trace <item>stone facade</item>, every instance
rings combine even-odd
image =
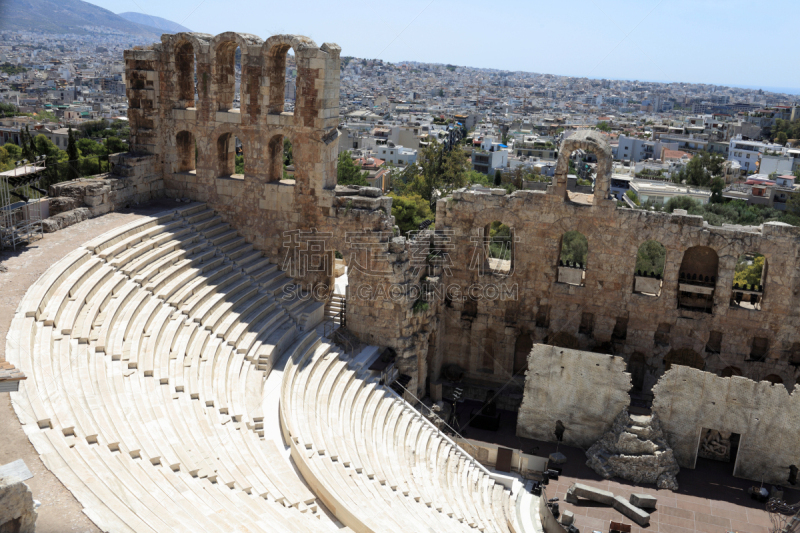
[[[126,74],[131,132],[131,156],[140,158],[138,174],[158,176],[165,196],[206,202],[250,242],[283,268],[318,299],[328,299],[333,285],[336,250],[342,254],[348,267],[347,327],[364,342],[395,348],[399,370],[413,378],[407,387],[415,394],[424,393],[431,333],[437,328],[437,304],[417,305],[428,267],[420,268],[412,242],[397,237],[391,212],[391,200],[377,189],[336,187],[339,123],[340,48],[334,44],[316,45],[309,37],[279,34],[263,41],[257,36],[229,32],[214,36],[196,33],[166,35],[150,49],[125,51]],[[285,61],[291,49],[297,64],[297,97],[294,112],[284,112]],[[291,139],[295,168],[293,179],[283,179],[283,138]],[[241,82],[236,106],[234,58],[237,47],[241,50]],[[237,138],[244,154],[243,174],[235,174],[234,156]]]
[[[731,468],[735,476],[758,480],[775,484],[786,485],[790,475],[791,466],[796,466],[800,455],[800,445],[795,437],[800,423],[800,397],[797,392],[789,394],[785,387],[764,381],[757,382],[738,376],[724,378],[684,366],[676,366],[661,378],[654,388],[653,411],[659,418],[679,464],[694,469],[704,430],[712,430],[739,436],[738,452]]]
[[[614,202],[604,198],[611,166],[608,143],[594,132],[567,139],[561,149],[556,178],[547,191],[517,191],[507,196],[475,191],[459,191],[437,203],[436,231],[448,237],[450,274],[443,279],[450,295],[443,309],[444,343],[443,365],[456,364],[465,369],[467,381],[504,383],[524,370],[529,347],[536,342],[621,355],[628,362],[635,388],[647,392],[672,363],[688,364],[717,374],[742,375],[757,381],[775,375],[791,390],[799,376],[800,350],[800,275],[796,259],[800,253],[800,228],[771,222],[759,227],[710,227],[700,217],[617,208]],[[735,264],[742,254],[757,252],[767,257],[761,311],[731,306]],[[577,147],[599,154],[597,184],[593,198],[568,192],[566,185],[567,156]],[[496,220],[510,227],[514,238],[510,273],[498,273],[489,268],[485,243],[490,224]],[[563,234],[577,230],[588,239],[588,255],[581,281],[559,274],[559,259]],[[666,262],[662,280],[636,280],[635,265],[639,246],[653,239],[666,249]],[[678,304],[690,302],[679,274],[708,276],[711,283],[704,287],[689,287],[709,302],[708,310]],[[517,298],[492,297],[481,288],[504,285],[517,288]]]
[[[618,413],[629,405],[630,399],[627,392],[630,387],[630,378],[625,372],[625,361],[619,357],[536,344],[529,356],[523,401],[518,413],[517,428],[518,436],[553,442],[557,440],[555,434],[558,425],[563,426],[562,442],[586,449],[611,428]]]

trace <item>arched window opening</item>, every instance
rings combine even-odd
[[[721,377],[742,376],[742,371],[738,367],[732,366],[728,366],[721,371]]]
[[[714,296],[718,272],[718,255],[711,247],[697,246],[688,249],[684,254],[679,273],[678,296],[678,305],[679,309],[703,312],[711,314],[713,310]]]
[[[634,284],[634,291],[638,293],[650,296],[659,296],[663,283],[662,279],[665,265],[666,251],[663,245],[656,241],[650,240],[642,244],[638,249],[635,267]]]
[[[763,381],[767,381],[775,385],[779,384],[783,384],[783,379],[779,376],[775,374],[771,374],[766,376],[761,380]]]
[[[761,311],[763,293],[763,286],[766,275],[766,259],[761,253],[745,253],[738,258],[735,269],[730,307]]]
[[[484,230],[485,250],[489,271],[496,274],[507,275],[512,274],[512,267],[514,247],[513,229],[499,221],[494,221],[487,225]]]
[[[217,152],[218,156],[217,169],[217,177],[234,177],[243,178],[245,163],[244,147],[239,139],[233,133],[225,133],[220,136],[217,141]]]
[[[558,268],[558,282],[563,283],[580,286],[585,286],[585,275],[587,263],[588,251],[588,242],[585,236],[577,231],[567,231],[562,237]]]
[[[177,89],[178,87],[178,107],[185,108],[195,107],[197,95],[196,80],[196,60],[193,46],[190,42],[185,41],[176,46],[175,53],[175,66],[178,77]]]
[[[215,80],[217,88],[217,111],[229,111],[238,110],[241,102],[240,89],[242,70],[242,49],[233,41],[225,41],[217,44],[215,64]]]
[[[272,47],[269,52],[269,80],[270,86],[268,114],[294,113],[301,91],[298,87],[298,69],[296,54],[288,54],[292,47],[287,44],[279,44]]]
[[[245,162],[244,157],[244,149],[242,144],[238,137],[234,136],[235,158],[235,169],[234,174],[239,175],[244,175]]]
[[[176,172],[196,172],[197,149],[195,139],[192,133],[188,131],[181,131],[176,136],[177,160]]]
[[[267,182],[276,182],[289,179],[294,179],[294,160],[292,143],[287,137],[277,134],[270,139],[267,146],[267,159],[268,163]]]
[[[568,160],[567,187],[568,199],[576,203],[583,205],[591,205],[593,202],[591,196],[593,192],[594,181],[596,173],[597,159],[594,153],[580,149],[573,151],[569,156]]]
[[[681,365],[701,370],[705,370],[705,362],[701,355],[689,348],[680,348],[682,349],[672,350],[664,357],[665,371],[669,371],[672,365]]]

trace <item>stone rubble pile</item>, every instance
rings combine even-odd
[[[586,453],[588,460],[586,464],[606,479],[617,477],[637,483],[652,483],[663,489],[678,490],[678,485],[676,477],[680,469],[671,449],[665,438],[656,415],[630,415],[625,408],[616,418],[610,431],[588,449]]]

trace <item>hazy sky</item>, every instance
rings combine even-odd
[[[264,38],[277,33],[291,33],[309,36],[319,44],[331,42],[341,45],[343,54],[392,61],[409,60],[586,77],[691,82],[792,89],[800,94],[800,69],[791,43],[796,31],[796,0],[560,0],[542,2],[534,0],[481,1],[465,0],[407,0],[400,2],[371,2],[352,0],[259,1],[250,0],[90,0],[95,4],[115,12],[136,11],[166,18],[200,32],[215,34],[227,31],[252,33]]]

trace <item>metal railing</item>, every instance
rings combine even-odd
[[[412,393],[407,389],[398,383],[395,384],[412,397],[420,405],[427,409],[430,414],[440,421],[445,426],[459,439],[474,449],[475,453],[467,453],[459,444],[454,441],[435,424],[432,423],[430,419],[420,413],[415,407],[410,404],[403,398],[392,390],[391,392],[396,395],[416,411],[420,418],[436,429],[437,433],[445,440],[463,453],[467,455],[471,458],[473,463],[483,470],[486,474],[491,474],[488,469],[477,461],[474,455],[478,452],[478,448],[467,441],[466,438],[457,431]],[[386,389],[391,391],[391,388]]]

